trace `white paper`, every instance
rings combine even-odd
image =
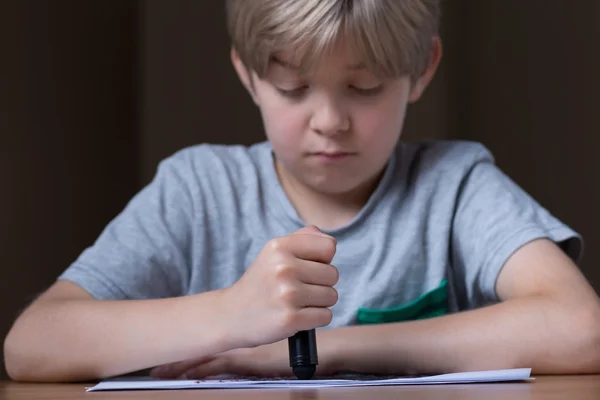
[[[265,379],[261,378],[249,379],[218,379],[196,380],[162,380],[149,378],[117,379],[106,380],[86,390],[90,391],[141,390],[214,389],[258,389],[281,388],[314,388],[337,387],[378,386],[471,383],[513,382],[517,381],[530,380],[531,368],[518,369],[494,370],[436,375],[432,376],[410,377],[380,378],[355,376],[351,379],[316,379],[308,380],[286,379]]]

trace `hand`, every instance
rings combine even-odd
[[[239,377],[294,377],[289,362],[287,339],[275,343],[247,349],[236,349],[210,356],[180,362],[158,367],[150,371],[153,377],[161,379],[202,379],[213,376],[222,375],[233,375]],[[319,365],[317,365],[316,375],[325,376],[335,374],[333,358],[328,355],[328,350],[324,348],[319,354]]]
[[[335,255],[336,243],[334,238],[320,232],[316,227],[306,227],[292,234],[272,240],[267,244],[238,282],[224,291],[223,304],[228,317],[227,331],[231,332],[235,348],[249,348],[286,339],[301,330],[308,330],[328,325],[333,317],[329,308],[338,301],[338,293],[333,287],[337,282],[339,277],[337,269],[329,264]]]

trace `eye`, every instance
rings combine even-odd
[[[383,84],[381,84],[374,87],[368,88],[361,88],[351,85],[349,87],[352,91],[362,96],[373,96],[377,95],[382,92],[384,88]]]
[[[276,89],[282,96],[290,98],[299,98],[303,96],[308,88],[308,86],[302,86],[297,88],[289,89],[284,89],[276,87]]]

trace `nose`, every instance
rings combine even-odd
[[[350,123],[349,117],[345,111],[343,106],[335,98],[325,98],[316,104],[310,123],[310,128],[319,134],[326,136],[334,136],[348,130]]]

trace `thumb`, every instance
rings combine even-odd
[[[314,225],[308,225],[292,233],[295,234],[309,234],[316,235],[324,237],[329,238],[335,241],[334,237],[322,232],[319,228]]]

